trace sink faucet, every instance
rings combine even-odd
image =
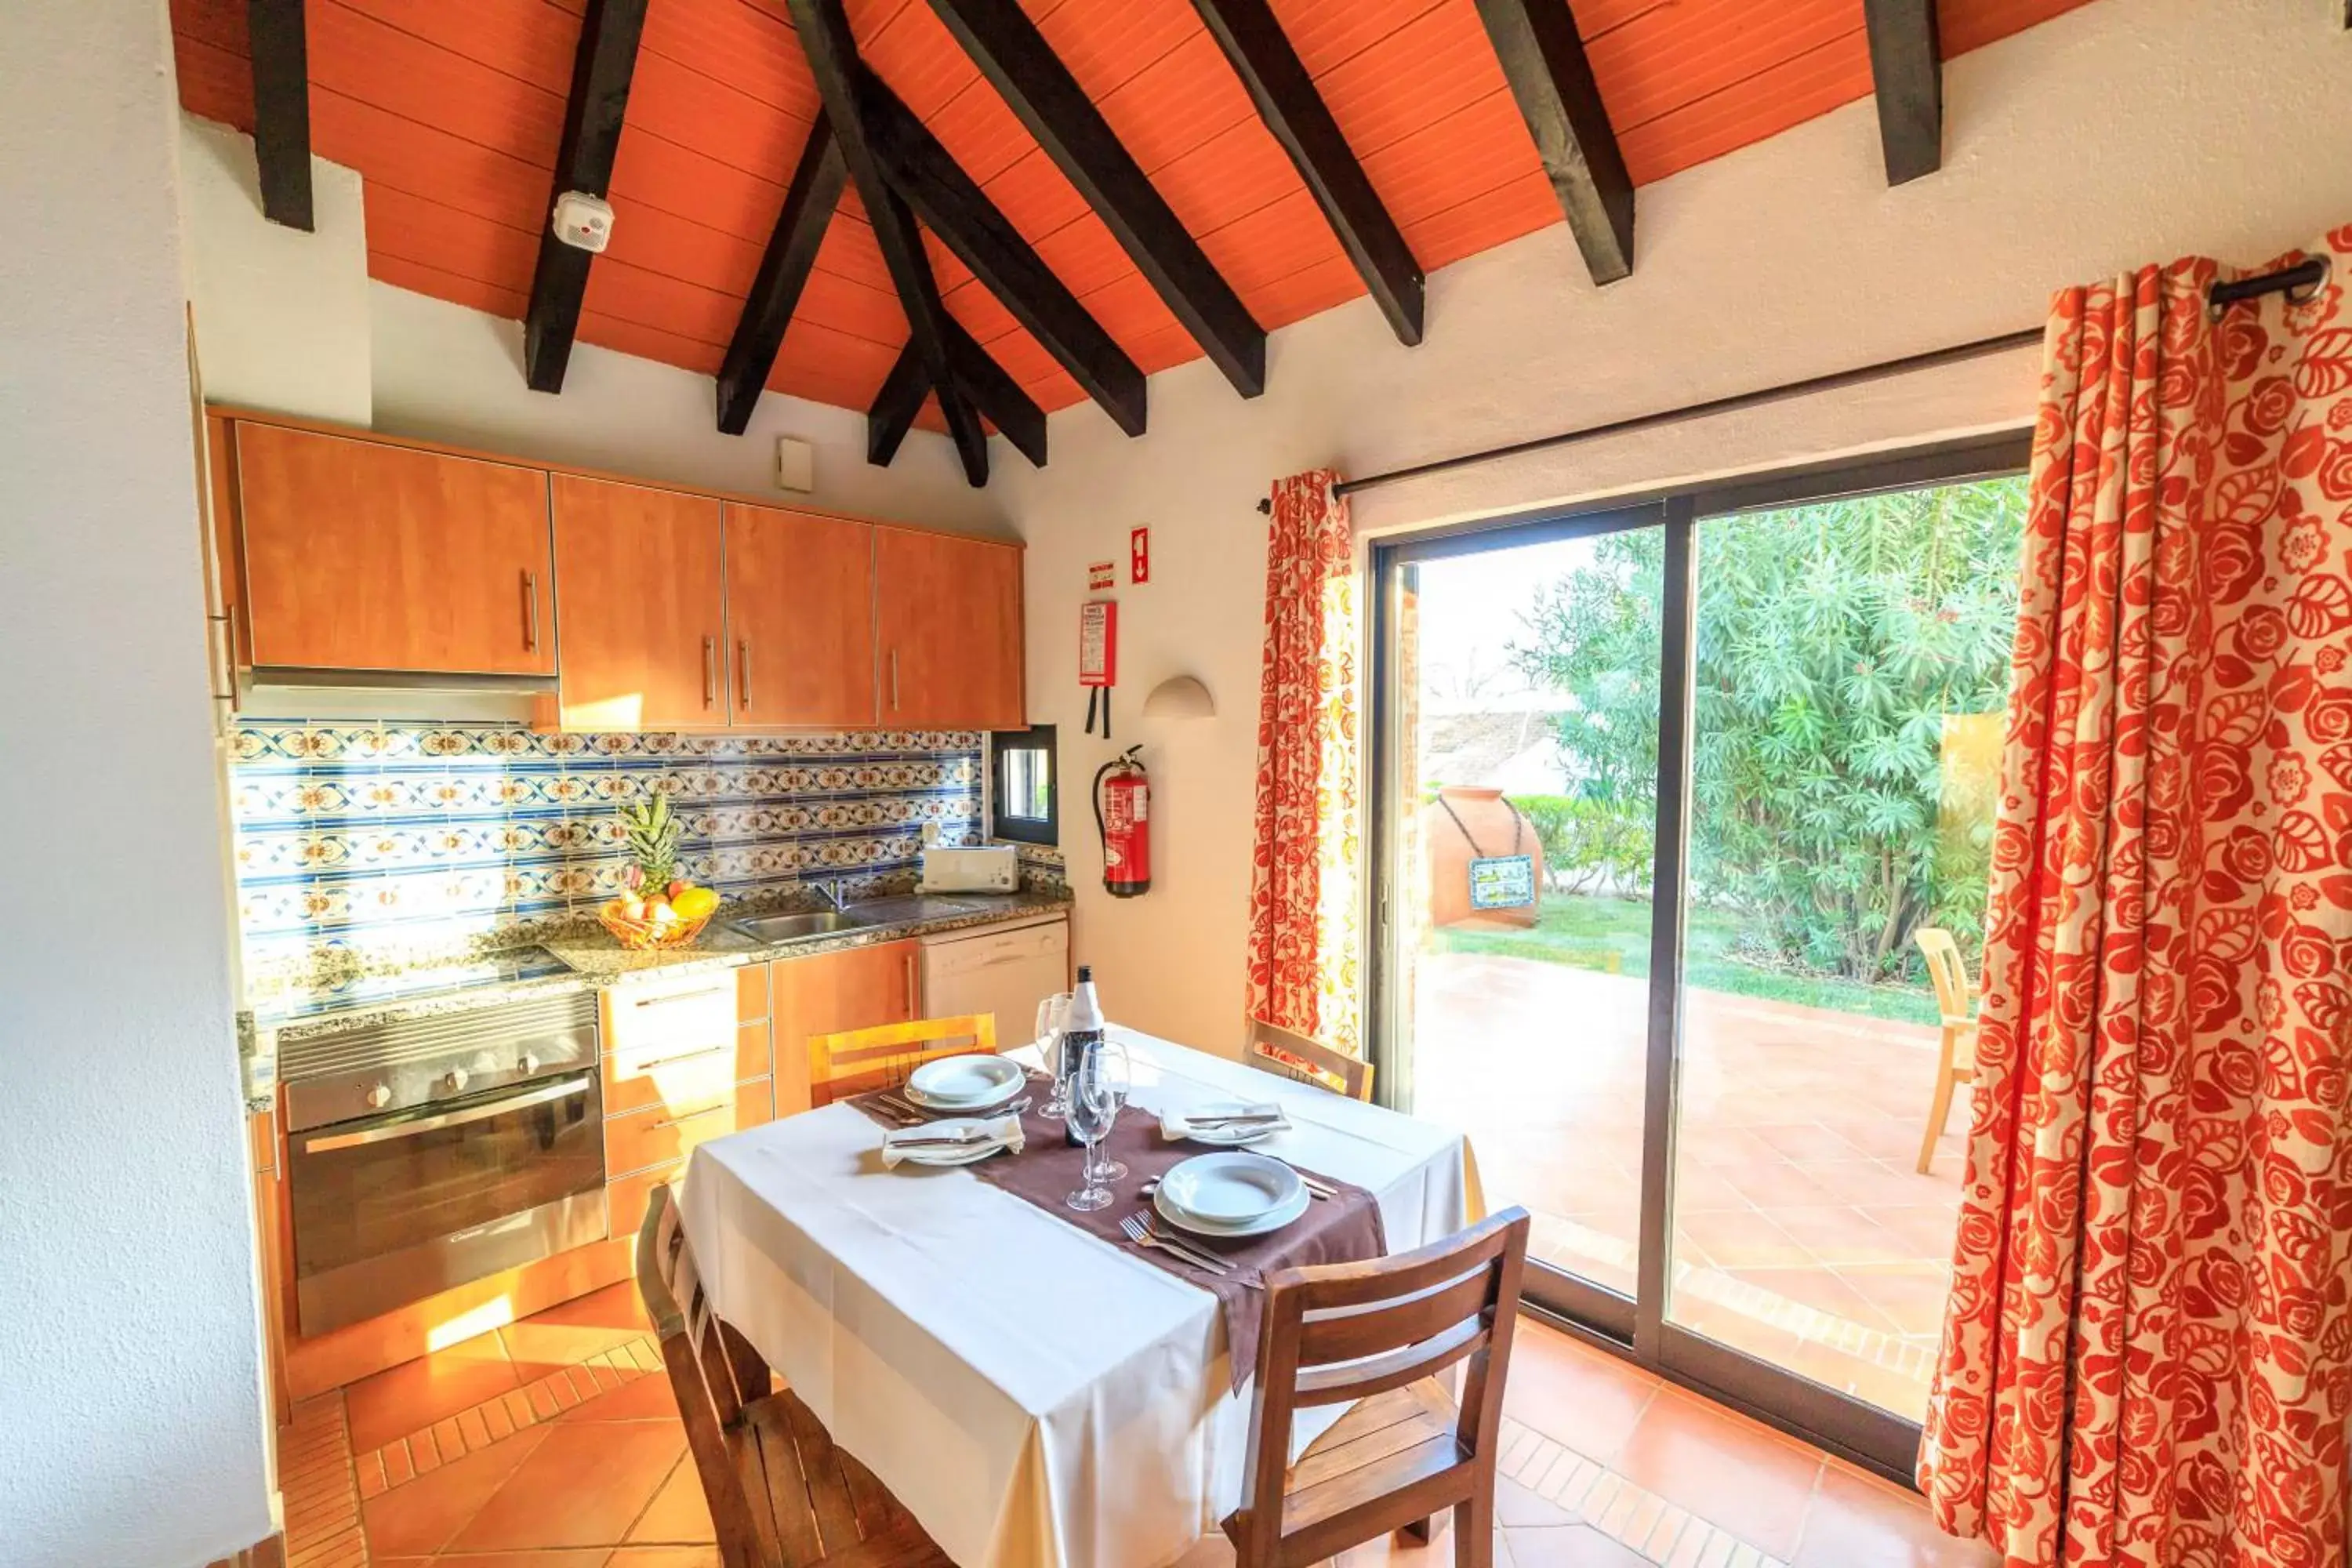
[[[817,888],[820,893],[836,912],[845,912],[846,900],[843,891],[844,883],[840,879],[818,883]]]

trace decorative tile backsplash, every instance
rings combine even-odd
[[[524,942],[587,913],[618,889],[625,857],[614,807],[655,791],[668,792],[687,822],[682,873],[734,899],[833,876],[875,877],[913,869],[924,822],[940,822],[942,843],[977,842],[982,823],[981,734],[971,731],[873,731],[756,736],[535,732],[519,724],[426,725],[320,721],[251,722],[233,731],[231,790],[239,908],[249,991],[331,963],[353,972],[428,960],[500,942]]]

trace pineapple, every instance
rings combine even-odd
[[[665,898],[674,876],[682,827],[681,820],[671,811],[667,795],[656,794],[649,802],[621,805],[618,814],[636,874],[636,885],[647,901]]]

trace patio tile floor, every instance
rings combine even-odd
[[[1937,1032],[1927,1026],[1696,989],[1687,994],[1675,1179],[1673,1321],[1916,1419],[1923,1413],[1940,1325],[1958,1202],[1966,1111],[1955,1111],[1930,1175],[1912,1169],[1933,1083]],[[1424,953],[1418,962],[1412,1108],[1469,1132],[1490,1204],[1522,1203],[1536,1215],[1535,1251],[1549,1263],[1630,1294],[1637,1259],[1647,981],[1514,957]]]

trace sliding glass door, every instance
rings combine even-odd
[[[1908,1470],[1940,1322],[1958,1192],[1960,1137],[1928,1130],[1947,1031],[1925,954],[1944,942],[1975,975],[2024,506],[2021,442],[2006,441],[1378,548],[1375,1048],[1391,1102],[1468,1131],[1491,1204],[1521,1203],[1535,1215],[1531,1297],[1640,1360],[1894,1474]]]

